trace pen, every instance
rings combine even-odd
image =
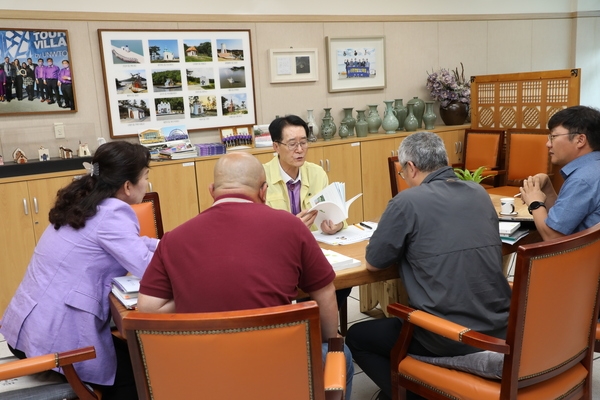
[[[521,193],[517,193],[517,194],[512,197],[515,197],[516,198],[521,196]]]
[[[365,230],[358,224],[354,224],[354,226],[361,230]]]
[[[360,225],[368,229],[372,229],[372,227],[362,222],[359,222],[359,226]]]

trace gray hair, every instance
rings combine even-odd
[[[432,172],[448,165],[448,158],[444,144],[441,138],[435,133],[422,131],[412,134],[405,138],[402,142],[399,148],[398,155],[399,162],[403,166],[409,161],[413,162],[417,169],[423,172]]]

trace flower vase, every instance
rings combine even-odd
[[[399,122],[399,127],[398,125],[397,131],[401,131],[404,130],[404,120],[406,119],[407,115],[407,109],[403,104],[403,99],[396,99],[395,102],[395,106],[394,108],[396,112],[396,116]]]
[[[343,108],[345,115],[342,121],[341,122],[346,124],[348,128],[349,132],[349,136],[354,136],[355,134],[355,129],[356,119],[353,118],[352,114],[353,108]]]
[[[366,119],[365,112],[367,110],[357,110],[357,121],[355,126],[356,132],[356,136],[359,137],[367,137],[368,133],[368,123]]]
[[[407,132],[416,131],[418,127],[419,127],[417,118],[414,114],[414,103],[407,103],[407,108],[408,112],[407,117],[404,122],[404,128]]]
[[[331,118],[325,117],[324,117],[322,121],[321,130],[322,136],[325,141],[327,141],[331,140],[334,134],[331,122]]]
[[[334,136],[336,132],[337,129],[333,118],[331,114],[331,108],[324,108],[325,114],[324,118],[329,118],[330,120],[330,124],[332,127],[332,136]]]
[[[307,110],[307,124],[309,128],[309,134],[308,141],[313,142],[317,140],[319,133],[319,129],[314,117],[312,108],[311,110]],[[311,134],[312,131],[312,136]]]
[[[424,101],[419,98],[415,96],[415,97],[407,102],[407,106],[409,103],[414,105],[414,115],[417,119],[418,123],[417,129],[421,128],[422,126],[422,117],[424,113],[425,104]]]
[[[371,133],[378,133],[380,127],[382,123],[381,117],[379,116],[377,108],[377,105],[368,105],[369,109],[370,107],[369,116],[367,117],[368,127],[368,132]]]
[[[440,107],[440,116],[445,125],[461,125],[465,123],[468,113],[468,108],[467,104],[461,102],[453,101],[446,107]]]
[[[339,128],[338,134],[342,140],[348,137],[350,132],[349,129],[349,128],[346,123],[342,121]]]
[[[425,111],[423,115],[424,129],[429,130],[434,129],[435,124],[437,117],[435,113],[433,111],[433,106],[434,102],[432,101],[425,101]]]
[[[384,117],[382,122],[382,126],[386,133],[387,134],[391,134],[395,133],[399,125],[399,123],[394,111],[393,105],[394,101],[384,101],[386,108],[384,112]]]

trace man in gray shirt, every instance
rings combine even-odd
[[[448,162],[446,150],[440,137],[431,132],[418,132],[404,139],[399,149],[399,160],[402,166],[402,175],[410,188],[399,193],[390,201],[366,250],[367,269],[374,270],[399,266],[401,279],[405,284],[411,306],[495,337],[505,338],[511,291],[502,271],[502,258],[497,215],[489,196],[478,183],[458,180]],[[353,325],[348,332],[347,342],[358,365],[383,390],[378,399],[391,398],[390,353],[397,339],[402,326],[402,320],[395,318],[385,318]],[[469,354],[480,350],[416,328],[408,353],[426,356],[451,356]]]

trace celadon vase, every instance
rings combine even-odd
[[[334,136],[336,132],[337,129],[333,118],[331,114],[331,108],[324,108],[325,114],[324,118],[329,118],[330,120],[330,124],[332,127],[332,136]]]
[[[338,133],[341,139],[346,139],[349,135],[349,129],[346,123],[341,121]]]
[[[414,111],[414,115],[417,119],[418,123],[417,129],[418,129],[422,127],[422,117],[424,113],[425,104],[424,101],[419,98],[415,96],[415,97],[407,102],[407,106],[409,104],[413,104],[414,108],[413,113]]]
[[[345,116],[344,117],[341,122],[346,124],[348,128],[349,132],[349,136],[354,136],[355,134],[355,129],[356,119],[353,118],[352,114],[353,108],[343,108]]]
[[[408,104],[407,102],[407,108],[408,112],[407,117],[404,122],[404,128],[407,132],[416,131],[419,126],[418,121],[414,114],[414,104],[409,102]]]
[[[377,108],[377,105],[368,105],[369,109],[370,107],[368,118],[367,116],[368,128],[368,132],[371,133],[378,133],[380,127],[382,123],[381,117],[379,116]]]
[[[435,124],[437,117],[433,110],[433,106],[434,102],[432,101],[425,101],[425,111],[423,115],[424,129],[429,130],[434,129]]]
[[[406,119],[407,113],[407,109],[403,104],[403,99],[396,99],[395,102],[395,106],[394,108],[396,112],[396,116],[399,122],[399,127],[398,125],[397,131],[401,131],[404,130],[404,120]]]
[[[334,135],[333,130],[331,123],[331,119],[327,117],[324,117],[322,121],[321,130],[322,136],[325,141],[328,141],[332,139],[333,135]]]
[[[366,119],[365,112],[367,110],[357,110],[357,121],[355,126],[356,134],[357,137],[367,137],[368,133],[368,123]]]
[[[386,133],[387,134],[391,134],[396,133],[396,129],[398,128],[399,124],[398,120],[395,114],[395,109],[394,111],[393,105],[394,101],[384,101],[386,107],[384,113],[384,117],[382,121],[382,126]]]
[[[307,110],[307,124],[309,128],[309,136],[308,140],[312,142],[317,140],[319,133],[319,129],[317,124],[314,118],[313,110],[311,110],[313,109]],[[311,140],[311,136],[310,134],[312,128],[312,136],[315,140]]]

